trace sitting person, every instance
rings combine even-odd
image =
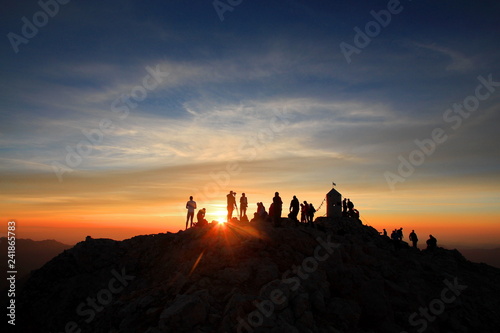
[[[267,218],[268,215],[262,202],[258,202],[257,205],[257,211],[255,214],[255,218],[263,220]]]
[[[208,225],[208,221],[205,219],[206,209],[204,208],[200,210],[199,211],[197,214],[197,222],[195,226],[198,227],[203,227]]]
[[[437,239],[431,235],[429,235],[429,239],[426,242],[428,251],[429,250],[433,250],[437,248]]]

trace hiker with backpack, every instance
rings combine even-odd
[[[398,236],[399,241],[402,241],[403,237],[403,229],[402,226],[399,230],[398,228],[396,232],[397,234],[397,238]]]

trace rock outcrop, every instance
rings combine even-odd
[[[404,243],[396,249],[392,241],[357,220],[345,218],[338,220],[317,218],[317,229],[294,225],[285,220],[282,228],[276,228],[264,223],[252,223],[225,225],[211,224],[207,227],[172,233],[142,236],[122,241],[90,238],[63,253],[32,274],[18,299],[18,319],[16,325],[26,332],[176,332],[453,332],[497,332],[500,325],[500,270],[487,265],[468,262],[458,251],[439,248],[433,251],[420,251],[409,247]]]

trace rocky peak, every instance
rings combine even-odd
[[[468,262],[458,251],[439,248],[433,251],[421,251],[411,248],[404,242],[397,249],[391,240],[355,219],[345,218],[339,219],[317,218],[315,228],[294,225],[284,218],[281,229],[265,223],[210,224],[206,227],[171,233],[141,236],[122,241],[89,238],[63,253],[32,274],[19,297],[19,324],[25,331],[58,332],[381,332],[498,332],[500,321],[500,270],[487,265]]]

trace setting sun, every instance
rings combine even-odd
[[[129,332],[337,331],[362,332],[403,331],[425,319],[411,317],[423,308],[444,313],[427,331],[486,331],[474,326],[499,313],[481,313],[482,291],[493,300],[484,306],[500,310],[500,284],[480,289],[490,277],[487,266],[468,266],[464,259],[500,267],[500,66],[499,19],[500,1],[337,1],[305,0],[283,1],[100,1],[36,0],[8,2],[0,15],[4,35],[0,50],[0,243],[4,250],[3,274],[24,270],[16,295],[30,301],[16,305],[20,323],[24,320],[31,328],[19,331]],[[464,303],[452,287],[440,294],[440,284],[455,278],[471,279]],[[69,249],[40,272],[26,264],[25,258],[40,266],[64,250]],[[440,298],[457,297],[457,304],[443,302]],[[44,247],[55,243],[54,250],[49,256]],[[19,244],[19,258],[15,258],[13,243]],[[341,242],[341,249],[323,242]],[[35,277],[30,287],[27,283],[28,273]]]
[[[111,21],[93,13],[108,11],[107,4],[80,3],[72,10],[58,12],[61,16],[28,43],[26,38],[9,32],[12,50],[2,54],[2,108],[0,122],[0,221],[16,220],[19,237],[37,240],[54,239],[72,245],[88,237],[123,239],[140,235],[186,230],[186,203],[191,195],[196,203],[193,222],[201,208],[206,208],[205,220],[227,223],[227,194],[234,190],[237,207],[231,215],[239,219],[243,192],[248,200],[247,217],[251,221],[261,201],[268,212],[276,190],[283,200],[283,218],[287,217],[292,196],[315,205],[317,218],[326,213],[321,203],[335,181],[341,194],[354,201],[363,221],[379,230],[401,228],[425,234],[435,233],[441,243],[492,249],[500,243],[500,180],[499,163],[500,77],[498,71],[497,19],[490,6],[482,3],[432,6],[434,22],[427,16],[428,6],[420,1],[408,2],[408,7],[379,36],[363,28],[376,26],[377,20],[362,21],[378,10],[371,2],[341,5],[325,1],[290,2],[291,10],[285,11],[282,2],[240,5],[235,11],[225,9],[223,23],[207,1],[187,6],[183,2],[161,1],[152,6],[128,6]],[[20,17],[31,17],[22,3],[12,2],[11,18],[1,21],[22,34]],[[446,19],[468,17],[465,35]],[[96,38],[87,25],[109,32]],[[95,24],[76,19],[80,16],[91,17]],[[228,33],[245,38],[226,38]],[[124,26],[135,34],[123,33]]]
[[[216,221],[220,223],[226,223],[227,221],[227,211],[218,209],[212,213],[211,212],[207,212],[207,219],[209,222],[214,221]]]

